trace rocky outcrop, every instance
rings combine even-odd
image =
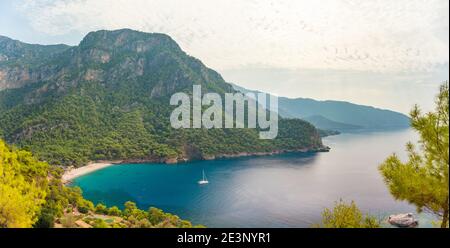
[[[388,217],[388,222],[392,225],[399,227],[414,227],[418,226],[419,222],[415,219],[413,214],[411,213],[407,213],[403,214],[391,215]]]
[[[70,46],[64,45],[38,45],[25,43],[2,36],[0,36],[0,90],[7,89],[21,88],[26,85],[41,81],[51,80],[59,75],[58,72],[61,69],[54,63],[48,63],[53,59],[66,50],[70,48]]]
[[[36,83],[37,82],[50,80],[56,78],[61,75],[58,70],[55,66],[45,66],[37,68],[32,68],[20,66],[0,66],[0,90],[9,89],[20,88],[28,84]]]

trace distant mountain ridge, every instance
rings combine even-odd
[[[389,110],[381,109],[369,106],[354,104],[349,102],[328,100],[326,101],[321,101],[305,98],[295,98],[279,97],[279,113],[282,117],[289,118],[298,118],[306,120],[313,124],[318,128],[327,130],[348,131],[360,129],[387,129],[404,128],[409,127],[410,123],[409,117],[401,113]],[[233,83],[234,88],[242,92],[260,92],[243,88]]]
[[[312,115],[314,116],[309,116],[302,118],[303,120],[307,121],[317,127],[324,130],[333,130],[341,132],[347,132],[364,129],[363,128],[362,126],[361,126],[344,123],[333,121],[324,117],[320,115]]]

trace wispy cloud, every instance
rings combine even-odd
[[[71,32],[86,32],[99,29],[114,29],[126,27],[149,32],[160,32],[170,34],[188,53],[200,58],[209,66],[219,69],[237,68],[248,65],[263,65],[271,67],[376,71],[431,71],[443,65],[448,65],[449,19],[447,0],[381,0],[377,1],[357,0],[332,0],[310,1],[288,0],[281,1],[261,0],[192,0],[188,1],[172,0],[157,1],[151,0],[98,0],[94,1],[80,0],[25,0],[20,5],[20,9],[29,19],[35,30],[53,35],[59,35]]]

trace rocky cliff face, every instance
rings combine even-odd
[[[21,88],[26,85],[38,82],[52,79],[57,75],[59,70],[56,65],[47,62],[62,52],[70,48],[69,46],[63,45],[51,45],[47,46],[28,44],[2,36],[0,36],[0,90],[7,89]]]
[[[61,85],[72,85],[79,81],[98,81],[110,84],[116,84],[126,80],[135,80],[146,79],[151,86],[151,97],[162,97],[177,91],[187,90],[194,82],[203,84],[208,89],[207,85],[215,84],[214,90],[219,90],[215,87],[220,85],[221,90],[228,92],[232,90],[231,86],[225,83],[219,74],[203,65],[200,61],[187,55],[169,36],[162,34],[148,34],[126,29],[122,30],[90,32],[80,43],[78,47],[70,47],[61,45],[51,46],[30,45],[3,37],[0,41],[0,55],[2,59],[0,63],[0,89],[19,88],[29,84],[52,80],[56,81]]]
[[[34,68],[18,66],[4,66],[0,68],[0,90],[9,89],[20,88],[29,84],[50,80],[56,78],[62,74],[60,70],[59,70],[53,66],[43,66],[38,68]]]

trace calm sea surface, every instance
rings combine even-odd
[[[333,149],[327,153],[289,154],[273,156],[255,157],[210,161],[191,162],[175,165],[153,164],[129,164],[112,166],[75,179],[73,184],[82,187],[85,197],[96,203],[101,202],[109,206],[114,205],[122,206],[126,200],[135,201],[139,207],[146,209],[151,205],[175,214],[196,224],[203,224],[210,227],[308,227],[312,224],[319,222],[323,208],[333,206],[333,203],[341,198],[347,201],[354,200],[362,210],[382,218],[390,214],[408,212],[415,212],[415,207],[403,202],[395,201],[389,193],[377,169],[378,165],[389,155],[394,152],[402,158],[406,158],[404,150],[406,141],[417,141],[417,136],[411,129],[397,131],[344,134],[324,138],[323,142]],[[419,216],[420,227],[430,227],[429,216],[423,214]],[[202,176],[203,169],[210,183],[206,185],[197,185]]]

